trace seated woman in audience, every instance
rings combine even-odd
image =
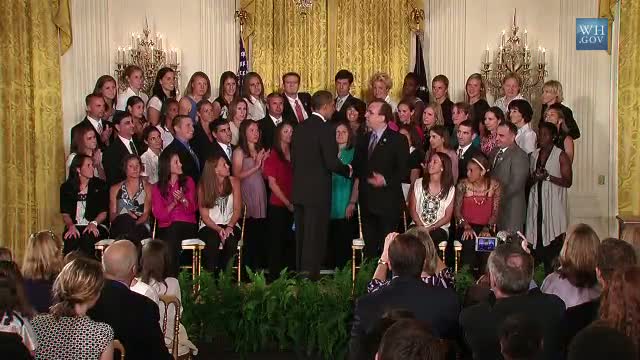
[[[444,121],[444,125],[450,134],[453,130],[452,111],[453,103],[450,99],[450,96],[448,90],[449,83],[449,79],[444,75],[441,74],[434,77],[432,81],[432,95],[435,103],[439,104],[443,117]]]
[[[508,120],[514,124],[515,124],[518,129],[515,141],[520,148],[528,154],[530,154],[537,148],[537,138],[536,133],[530,126],[533,114],[533,110],[528,102],[523,99],[515,99],[509,103]]]
[[[103,180],[106,178],[102,162],[102,152],[98,146],[95,130],[91,126],[80,126],[76,128],[74,132],[70,150],[71,152],[67,158],[65,169],[66,171],[66,178],[69,178],[69,169],[73,160],[77,154],[82,154],[92,158],[94,165],[94,176]]]
[[[242,84],[242,96],[245,100],[248,107],[247,110],[247,118],[257,121],[261,120],[266,117],[266,101],[264,93],[264,85],[261,76],[256,72],[249,72],[244,78]],[[230,115],[228,119],[233,119]]]
[[[396,113],[397,111],[397,103],[392,99],[390,95],[390,91],[393,86],[393,82],[389,74],[382,72],[376,72],[371,78],[369,82],[370,87],[370,91],[372,95],[373,99],[379,99],[383,100],[388,103],[391,107],[393,112]],[[398,130],[391,127],[389,127],[393,130]]]
[[[465,87],[466,94],[465,99],[466,102],[471,105],[471,110],[473,126],[477,133],[483,136],[485,132],[484,121],[484,114],[490,107],[486,99],[486,89],[482,75],[478,73],[474,73],[468,77]]]
[[[147,116],[151,125],[156,126],[160,125],[162,119],[161,112],[163,104],[167,99],[176,97],[175,80],[175,74],[174,70],[168,67],[163,67],[158,71],[152,90],[152,96],[149,100],[147,106]]]
[[[405,200],[407,200],[409,188],[422,174],[423,167],[423,163],[425,159],[425,152],[420,148],[421,140],[416,128],[410,125],[400,125],[399,133],[403,135],[407,138],[409,146],[409,155],[407,163],[407,168],[408,170],[406,175],[402,180],[402,184]]]
[[[264,267],[266,258],[262,255],[267,254],[266,243],[263,236],[266,232],[267,197],[265,183],[263,177],[263,165],[269,154],[261,146],[259,125],[256,121],[247,119],[241,123],[238,146],[232,153],[232,174],[241,181],[242,198],[246,208],[246,216],[244,233],[245,237],[244,243],[246,251],[247,265],[251,267]]]
[[[454,185],[457,181],[459,168],[458,167],[458,157],[456,152],[450,148],[449,143],[449,135],[445,126],[435,125],[429,132],[429,137],[430,149],[426,153],[426,158],[430,158],[432,154],[440,152],[448,155],[451,163],[452,169],[453,179]]]
[[[230,71],[226,71],[221,74],[219,88],[219,96],[212,102],[213,110],[213,119],[221,118],[226,119],[228,118],[230,104],[238,95],[238,90],[237,86],[238,80],[236,74]]]
[[[52,288],[54,280],[62,268],[63,262],[62,251],[63,245],[61,240],[51,231],[41,231],[31,235],[28,240],[26,246],[21,269],[24,279],[24,286],[27,298],[36,311],[40,313],[47,313],[51,305],[52,297]]]
[[[163,151],[159,158],[159,171],[158,182],[152,188],[152,211],[157,223],[158,238],[167,242],[172,261],[170,272],[173,277],[179,273],[179,256],[181,249],[181,241],[185,239],[194,238],[196,234],[196,212],[198,208],[195,183],[192,178],[183,174],[182,167],[178,153]]]
[[[116,110],[125,111],[128,105],[128,99],[133,96],[137,96],[140,97],[143,103],[143,110],[145,105],[148,101],[148,96],[140,90],[143,88],[143,72],[141,68],[135,65],[128,65],[124,71],[124,81],[127,86],[126,90],[117,96]]]
[[[114,331],[109,325],[91,320],[86,314],[95,304],[99,297],[105,281],[101,264],[93,260],[82,258],[78,258],[65,265],[54,284],[54,303],[49,314],[38,315],[32,320],[33,327],[38,338],[38,345],[36,352],[36,359],[91,359],[110,360],[114,359],[113,350]]]
[[[348,123],[354,137],[354,141],[361,135],[362,135],[366,132],[365,117],[366,110],[363,103],[359,102],[355,102],[347,105],[346,113],[346,119]]]
[[[488,157],[491,152],[497,145],[497,131],[498,127],[501,123],[505,121],[504,113],[499,107],[493,106],[486,111],[484,115],[484,123],[486,131],[483,137],[481,137],[480,144],[481,151]]]
[[[268,263],[270,274],[273,278],[277,277],[284,267],[291,269],[295,267],[295,257],[294,252],[295,246],[294,235],[292,231],[293,220],[292,185],[293,172],[291,162],[291,144],[293,129],[289,123],[282,122],[275,128],[273,147],[273,152],[264,162],[263,174],[267,181],[271,193],[268,206],[267,216],[269,232],[269,259]]]
[[[143,135],[145,143],[147,146],[147,151],[141,155],[140,159],[142,163],[142,171],[141,175],[152,185],[158,182],[158,162],[159,156],[163,148],[163,142],[160,130],[156,127],[150,126],[144,129]]]
[[[108,75],[101,75],[96,82],[93,93],[97,95],[102,96],[105,102],[105,110],[104,115],[103,122],[111,123],[114,114],[115,114],[117,98],[117,85],[116,81],[112,76]]]
[[[204,72],[198,71],[191,76],[184,92],[184,96],[180,99],[178,115],[186,115],[190,117],[195,125],[197,122],[197,111],[196,107],[198,102],[204,99],[208,100],[211,96],[211,83],[208,76]]]
[[[450,139],[449,143],[451,148],[454,149],[458,148],[458,143],[457,134],[458,126],[463,122],[471,118],[471,107],[468,103],[462,102],[458,102],[453,105],[452,116],[454,127],[453,133],[450,135]],[[480,147],[480,138],[476,136],[472,141],[473,146]]]
[[[540,122],[545,121],[546,111],[553,106],[560,110],[563,114],[564,122],[567,129],[567,133],[572,139],[577,140],[580,136],[580,130],[574,118],[571,109],[563,104],[562,105],[563,97],[563,89],[561,83],[556,80],[548,80],[543,86],[543,92],[541,97],[542,103],[541,117]]]
[[[235,146],[238,144],[239,136],[239,129],[242,122],[247,119],[248,109],[248,101],[242,98],[236,98],[230,103],[229,108],[229,123],[232,135],[231,145]]]
[[[568,225],[567,202],[568,197],[567,190],[572,184],[572,165],[569,156],[553,144],[553,140],[557,133],[554,124],[542,122],[539,127],[539,143],[540,147],[533,152],[530,158],[530,176],[528,181],[531,186],[528,202],[526,225],[526,237],[535,250],[536,260],[545,264],[545,268],[548,272],[552,272],[551,265],[553,260],[557,255],[562,243],[561,239]]]
[[[422,115],[422,122],[421,126],[423,135],[422,136],[422,141],[424,144],[423,148],[425,152],[430,148],[429,135],[430,131],[433,127],[438,125],[443,126],[444,124],[444,120],[441,109],[440,105],[434,102],[433,102],[426,105],[424,111]]]
[[[467,164],[467,177],[460,180],[457,185],[454,210],[457,227],[456,239],[459,239],[462,244],[461,263],[470,265],[472,270],[477,268],[481,270],[484,268],[483,264],[488,256],[478,256],[475,250],[475,237],[480,236],[490,236],[495,234],[502,194],[501,184],[490,176],[491,162],[481,153],[476,153]]]
[[[25,293],[23,286],[23,280],[17,265],[12,261],[2,261],[0,264],[0,333],[11,333],[19,336],[24,345],[32,355],[38,346],[38,340],[34,332],[29,320],[33,314],[33,310],[30,305]]]
[[[494,106],[500,108],[504,114],[508,113],[508,107],[511,101],[518,99],[525,99],[520,93],[521,85],[521,81],[518,75],[514,73],[510,73],[505,76],[502,81],[502,88],[505,95],[495,101]]]
[[[89,156],[78,154],[71,163],[68,179],[60,186],[60,211],[65,225],[63,233],[64,243],[64,254],[78,249],[88,256],[94,256],[94,244],[98,241],[107,237],[108,231],[104,224],[107,218],[108,204],[108,192],[106,182],[94,176],[93,160]]]
[[[181,291],[178,279],[169,275],[170,257],[165,243],[157,240],[153,240],[143,246],[140,259],[140,269],[139,276],[136,280],[146,284],[152,288],[154,292],[160,296],[166,295],[175,297],[181,302]],[[168,307],[168,313],[165,315],[165,307],[163,303],[159,301],[158,306],[159,310],[160,328],[166,325],[165,337],[165,343],[170,350],[174,339],[175,317],[175,308],[172,306]],[[189,353],[197,354],[197,349],[193,343],[189,340],[188,335],[183,325],[179,323],[178,356],[182,356]],[[180,307],[181,314],[184,307]],[[167,320],[166,324],[164,322],[165,316]]]
[[[599,297],[601,290],[596,277],[597,252],[600,240],[594,230],[586,224],[571,225],[567,230],[567,235],[560,252],[559,261],[560,266],[557,270],[546,277],[541,287],[543,293],[556,295],[563,300],[567,308],[582,304],[593,300]]]
[[[598,322],[615,329],[628,336],[633,342],[637,354],[640,350],[640,267],[634,266],[624,269],[618,270],[604,289],[601,300],[600,311],[599,310],[600,318]]]
[[[554,145],[564,151],[569,157],[572,163],[574,156],[574,140],[570,134],[569,136],[569,129],[566,124],[564,114],[561,107],[561,104],[556,103],[549,106],[546,111],[545,116],[545,122],[548,122],[556,126],[557,130],[557,135],[554,139]]]
[[[139,245],[141,240],[150,237],[150,233],[149,218],[151,210],[151,190],[152,186],[141,177],[141,170],[142,166],[140,158],[132,154],[128,154],[123,160],[123,170],[126,175],[126,179],[114,185],[110,189],[110,204],[111,238],[119,238],[123,237]]]
[[[136,148],[140,154],[146,151],[146,146],[144,140],[143,133],[148,124],[144,116],[144,102],[140,97],[136,96],[131,96],[127,101],[127,112],[131,115],[131,119],[134,126],[134,133],[133,138]]]
[[[413,227],[405,233],[417,237],[425,247],[426,253],[425,260],[421,276],[422,281],[431,286],[454,289],[455,275],[453,269],[446,267],[444,263],[440,258],[437,252],[437,249],[427,230],[420,227]],[[391,280],[387,278],[388,268],[385,266],[378,266],[375,271],[372,279],[367,286],[367,292],[371,293],[389,285]],[[388,262],[388,254],[389,246],[394,239],[397,233],[390,233],[386,237],[382,254],[380,258],[383,262]]]
[[[168,98],[163,104],[161,112],[162,122],[155,127],[160,131],[162,140],[162,149],[166,148],[172,142],[174,138],[173,133],[174,132],[172,124],[173,120],[178,114],[179,104],[177,100],[173,98]]]
[[[203,252],[205,268],[212,272],[226,266],[229,261],[233,258],[241,231],[238,224],[241,217],[243,204],[239,180],[231,176],[229,167],[222,154],[216,153],[206,160],[202,176],[198,185],[198,190],[200,221],[198,237],[207,244]]]
[[[416,180],[409,191],[408,211],[415,225],[419,227],[423,227],[427,229],[436,247],[442,242],[446,242],[448,238],[449,227],[453,213],[453,202],[455,190],[453,177],[451,160],[447,154],[440,152],[434,152],[428,158],[428,163],[423,177]]]

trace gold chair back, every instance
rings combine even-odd
[[[242,264],[242,250],[244,242],[245,225],[246,219],[246,203],[243,207],[242,225],[240,238],[237,244],[237,264],[234,268],[236,269],[237,277],[237,282],[239,283],[241,282]]]
[[[179,330],[180,322],[180,311],[181,305],[180,301],[177,297],[170,295],[160,295],[159,298],[160,302],[164,305],[165,312],[164,313],[162,331],[166,338],[168,330],[173,332],[173,339],[170,351],[174,359],[178,359]],[[171,304],[173,304],[175,309],[174,325],[174,329],[167,329],[168,315],[168,311]]]
[[[126,352],[124,347],[120,341],[116,339],[114,339],[113,343],[114,353],[117,351],[120,353],[120,360],[124,360]],[[114,354],[114,358],[116,358],[115,355],[116,354]]]

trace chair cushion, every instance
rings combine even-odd
[[[187,246],[196,246],[196,245],[200,246],[204,246],[206,245],[205,242],[197,238],[192,238],[194,239],[186,239],[181,242],[182,247]]]
[[[145,245],[153,239],[150,238],[146,238],[141,240],[141,245],[143,246]]]
[[[365,243],[363,239],[359,238],[357,239],[353,239],[352,244],[352,246],[359,247],[364,247],[365,245]]]
[[[438,244],[438,248],[442,250],[443,249],[445,249],[447,245],[447,241],[443,241]]]
[[[460,241],[456,240],[454,242],[454,249],[459,250],[463,249],[462,248],[462,243]]]
[[[104,239],[95,243],[95,247],[105,246],[109,246],[115,242],[115,240],[113,239]]]

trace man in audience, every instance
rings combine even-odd
[[[481,150],[472,143],[477,136],[473,128],[472,120],[465,120],[458,125],[457,133],[458,147],[456,151],[458,156],[458,179],[462,179],[467,177],[467,165],[473,156],[481,152]]]
[[[86,113],[85,118],[71,129],[71,141],[73,141],[73,137],[75,133],[80,127],[90,125],[95,131],[99,149],[104,151],[109,143],[109,141],[112,131],[112,129],[104,124],[102,119],[105,113],[105,102],[103,97],[92,93],[85,97]]]
[[[542,359],[561,359],[564,354],[564,336],[565,304],[558,296],[541,293],[536,290],[529,291],[529,286],[533,276],[534,261],[532,257],[522,249],[520,244],[499,244],[490,255],[488,261],[488,267],[491,286],[494,296],[489,299],[467,308],[463,310],[460,316],[460,323],[462,327],[465,341],[473,354],[473,358],[479,360],[493,360],[499,358],[500,350],[498,331],[503,325],[506,318],[515,314],[523,315],[536,322],[542,331],[543,341]]]
[[[138,151],[134,142],[133,137],[135,130],[131,115],[123,112],[119,112],[114,115],[113,122],[117,135],[114,141],[104,152],[102,160],[108,186],[116,184],[126,178],[123,168],[122,160],[129,154],[141,155]]]
[[[264,149],[269,150],[273,146],[275,129],[281,122],[285,121],[283,117],[283,107],[284,99],[282,95],[274,92],[267,96],[267,115],[259,121],[259,126],[261,133],[261,142]],[[290,122],[287,118],[286,122]]]
[[[182,167],[183,174],[191,177],[197,185],[201,173],[200,160],[191,146],[189,142],[193,137],[194,131],[193,121],[188,116],[182,115],[178,115],[173,119],[172,124],[174,131],[174,140],[162,151],[170,151],[178,154]]]
[[[135,245],[127,240],[118,240],[106,249],[103,255],[102,262],[105,275],[105,283],[99,298],[94,306],[87,314],[95,321],[107,323],[114,329],[114,338],[122,343],[126,352],[126,359],[173,359],[164,342],[164,336],[159,324],[159,314],[157,305],[146,297],[130,290],[130,285],[136,274],[137,252]]]
[[[232,157],[233,147],[231,143],[232,138],[232,134],[230,126],[229,121],[220,117],[212,122],[210,125],[211,130],[215,140],[212,151],[213,154],[221,154],[227,163],[230,169],[232,165],[231,159]]]
[[[401,234],[394,239],[389,246],[389,256],[387,266],[393,272],[394,277],[388,286],[359,298],[356,303],[350,341],[350,359],[370,359],[367,349],[366,339],[370,337],[375,325],[385,312],[395,309],[404,309],[414,313],[415,319],[429,323],[435,337],[453,339],[458,335],[458,318],[460,307],[456,293],[450,289],[430,286],[423,282],[420,278],[426,255],[426,249],[419,239],[411,235]]]
[[[509,317],[504,321],[500,330],[500,347],[502,356],[506,360],[533,360],[538,358],[542,348],[542,334],[539,326],[536,322],[529,318],[520,314],[516,314]]]
[[[568,360],[600,360],[604,359],[619,360],[638,360],[638,351],[635,347],[633,341],[625,334],[613,328],[602,325],[594,325],[588,327],[577,334],[568,347]]]
[[[336,100],[335,98],[336,110],[332,118],[332,122],[346,121],[346,110],[351,106],[366,108],[366,103],[350,94],[350,89],[354,79],[353,75],[349,70],[342,69],[337,72],[335,76]]]
[[[285,119],[293,124],[297,124],[302,122],[308,118],[311,113],[311,95],[306,92],[298,92],[300,84],[300,75],[295,72],[290,72],[283,75],[282,79],[284,92],[282,96],[284,101],[283,115]]]
[[[399,321],[390,327],[384,335],[377,354],[376,355],[376,360],[444,360],[446,354],[444,346],[438,338],[433,336],[426,325],[417,320],[406,319]]]
[[[408,142],[405,137],[390,129],[387,124],[394,119],[391,107],[383,100],[375,100],[369,103],[366,115],[366,122],[371,131],[360,136],[356,143],[356,147],[353,161],[354,175],[357,179],[354,183],[352,195],[351,207],[355,205],[354,196],[358,196],[360,207],[365,245],[365,255],[371,259],[380,255],[383,242],[386,235],[396,230],[404,207],[404,196],[402,190],[402,178],[406,171],[409,152]]]
[[[348,177],[352,174],[351,167],[343,164],[339,159],[335,133],[332,126],[327,123],[335,110],[332,93],[325,91],[317,91],[312,98],[312,103],[314,111],[309,119],[298,126],[294,132],[292,142],[291,159],[293,171],[293,181],[292,198],[294,206],[296,245],[296,262],[298,271],[303,272],[312,279],[318,279],[320,271],[320,265],[324,258],[327,241],[331,202],[332,172]]]
[[[501,199],[498,221],[498,229],[513,232],[522,231],[526,216],[526,210],[527,206],[525,196],[525,188],[529,173],[529,162],[527,154],[515,144],[515,139],[518,129],[513,123],[505,122],[498,126],[497,133],[497,147],[490,153],[490,159],[492,166],[492,176],[498,180],[502,185],[502,201]]]

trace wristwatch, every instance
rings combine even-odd
[[[382,264],[383,265],[388,266],[388,261],[381,260],[383,259],[381,257],[378,261],[378,265]]]
[[[97,227],[99,225],[97,221],[93,220],[95,221],[91,221],[90,224],[92,224],[96,226]]]

